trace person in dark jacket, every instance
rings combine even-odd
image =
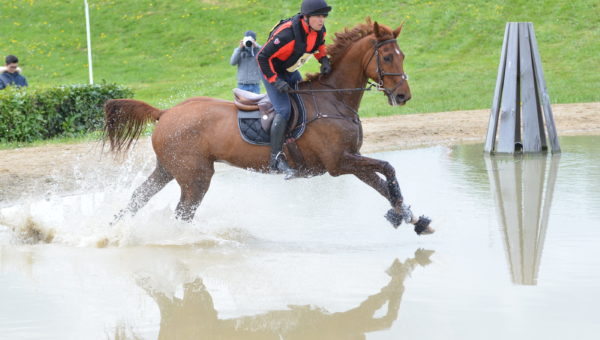
[[[324,24],[326,18],[331,10],[325,0],[303,0],[300,13],[275,27],[266,43],[258,54],[257,58],[260,69],[263,75],[263,83],[276,112],[270,132],[271,153],[269,166],[271,170],[285,173],[287,179],[296,176],[296,170],[289,167],[282,153],[283,140],[288,120],[291,114],[291,105],[288,93],[302,78],[297,69],[303,65],[313,53],[321,65],[320,73],[325,74],[332,72],[325,45],[326,30]]]
[[[231,57],[230,64],[237,67],[237,80],[238,88],[259,94],[260,90],[261,74],[257,63],[256,56],[260,50],[261,46],[256,41],[256,33],[250,30],[245,32],[244,37],[240,42],[239,47],[235,48]]]
[[[0,68],[0,90],[5,88],[10,85],[18,87],[24,87],[28,86],[26,78],[20,74],[20,70],[18,66],[19,61],[17,57],[13,55],[8,55],[5,60],[6,64],[4,68]]]

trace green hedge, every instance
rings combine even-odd
[[[78,136],[101,128],[103,123],[103,105],[106,100],[116,98],[130,98],[134,96],[131,89],[114,84],[97,84],[95,85],[73,85],[47,89],[18,88],[10,87],[0,91],[0,142],[28,142],[60,136]]]

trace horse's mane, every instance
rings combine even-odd
[[[346,27],[343,31],[335,33],[332,44],[327,45],[327,51],[332,63],[333,64],[345,54],[350,46],[355,42],[373,33],[374,32],[373,23],[370,17],[367,17],[365,22],[361,23],[350,29]],[[310,74],[307,74],[304,81],[312,81],[319,77],[321,73],[314,73]],[[389,28],[383,25],[379,24],[380,32],[392,36],[393,34]]]

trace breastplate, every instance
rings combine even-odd
[[[286,69],[290,73],[295,71],[305,64],[310,58],[312,55],[312,53],[306,53],[300,57],[296,63]]]

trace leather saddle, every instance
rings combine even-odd
[[[233,88],[234,98],[234,105],[241,111],[248,112],[249,114],[247,118],[260,118],[261,126],[266,133],[270,132],[270,127],[275,116],[275,110],[267,94],[258,94],[237,88]],[[298,123],[299,115],[298,107],[295,98],[294,100],[291,95],[292,112],[288,126],[287,132],[293,131]]]

